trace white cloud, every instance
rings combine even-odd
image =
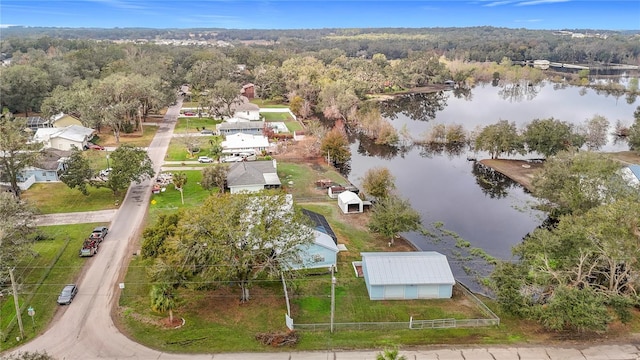
[[[568,2],[572,0],[529,0],[531,1],[527,1],[521,2],[516,4],[516,6],[528,6],[544,4]]]

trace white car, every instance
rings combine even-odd
[[[112,170],[112,168],[106,168],[108,169],[101,170],[99,173],[100,176],[103,177],[108,177],[110,173]]]
[[[203,163],[212,163],[214,160],[211,158],[207,156],[201,156],[198,158],[198,162]]]

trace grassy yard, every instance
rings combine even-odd
[[[258,105],[261,108],[286,108],[289,106],[285,104],[284,105],[282,100],[267,100],[256,98],[255,98],[251,100],[251,103]]]
[[[164,192],[152,195],[147,222],[148,223],[154,222],[158,215],[165,213],[170,213],[181,209],[190,208],[200,205],[211,193],[203,189],[199,183],[202,177],[202,172],[198,170],[185,170],[184,172],[187,176],[187,182],[184,186],[183,192],[184,198],[184,204],[181,203],[181,199],[180,192],[174,189],[173,185],[169,185]],[[218,191],[214,188],[213,192]]]
[[[148,147],[156,134],[158,127],[153,125],[149,126],[143,126],[143,132],[135,132],[130,134],[120,133],[120,144],[130,144],[128,145],[139,147]],[[107,147],[116,147],[120,145],[116,143],[115,136],[107,129],[102,129],[100,133],[98,133],[94,139],[94,142],[99,145]]]
[[[89,195],[85,196],[78,190],[69,188],[65,183],[37,183],[33,185],[21,195],[22,198],[35,206],[42,214],[104,210],[117,208],[117,203],[121,203],[126,192],[123,190],[119,195],[114,196],[111,190],[104,188],[98,188],[88,187]]]
[[[180,138],[174,137],[171,141],[166,154],[165,161],[190,161],[197,160],[198,156],[207,156],[211,155],[210,150],[211,146],[208,142],[215,136],[205,136],[203,137],[199,137],[198,140],[201,146],[200,148],[200,152],[196,153],[192,158],[190,156],[185,145],[181,142]]]
[[[22,317],[26,338],[31,339],[46,328],[58,309],[56,302],[57,297],[64,285],[76,281],[87,259],[78,257],[78,253],[83,241],[95,226],[105,224],[82,224],[39,227],[42,240],[37,241],[33,246],[34,256],[24,260],[15,270],[17,281],[22,284],[19,299],[23,310]],[[15,309],[12,297],[0,298],[0,324],[2,332],[8,331],[7,327],[12,324],[11,330],[7,334],[7,341],[2,344],[2,348],[11,348],[17,345],[15,339],[20,333],[15,321]],[[31,305],[36,313],[32,321],[25,310]]]
[[[315,181],[322,179],[330,179],[337,183],[343,184],[347,184],[347,180],[338,172],[333,168],[320,164],[313,163],[303,164],[280,162],[278,164],[278,174],[287,192],[293,194],[295,201],[304,201],[308,199],[328,198],[327,192],[316,188]]]
[[[198,132],[204,128],[212,130],[215,130],[216,124],[223,122],[209,117],[179,117],[174,130],[174,133],[179,133]]]

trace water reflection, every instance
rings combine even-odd
[[[396,119],[400,113],[412,119],[422,121],[428,121],[434,119],[437,113],[446,107],[448,96],[446,92],[441,91],[433,93],[418,93],[399,96],[392,100],[382,102],[380,108],[382,116],[391,119]]]
[[[448,144],[442,143],[435,143],[430,143],[417,145],[420,150],[420,156],[428,158],[445,155],[449,158],[458,157],[465,153],[467,149],[468,145],[461,143],[452,143]]]
[[[407,198],[421,215],[423,223],[429,228],[429,233],[408,233],[403,235],[420,249],[438,251],[448,256],[455,276],[475,291],[486,292],[478,279],[488,274],[492,267],[484,258],[478,256],[477,248],[498,259],[512,259],[511,247],[522,241],[523,237],[543,223],[547,216],[534,208],[538,201],[521,187],[503,176],[465,158],[466,147],[451,148],[441,145],[385,146],[360,136],[350,136],[352,158],[347,178],[358,187],[367,170],[379,166],[387,167],[396,179],[396,188],[402,198]],[[536,118],[542,119],[552,117],[578,125],[598,113],[613,122],[617,120],[628,127],[632,122],[636,103],[619,102],[611,96],[589,89],[580,94],[581,88],[563,85],[526,87],[525,92],[508,100],[498,92],[504,89],[487,84],[474,87],[467,98],[451,96],[452,92],[406,96],[381,104],[382,113],[392,121],[394,127],[415,135],[426,132],[433,124],[462,124],[468,130],[494,123],[500,119],[514,120],[519,127]],[[619,151],[628,149],[628,144],[616,142],[613,136],[602,151]],[[487,158],[487,154],[478,154],[478,159]],[[429,225],[435,223],[442,224],[438,228]]]
[[[532,82],[524,80],[518,81],[520,82],[509,83],[502,86],[498,93],[502,98],[511,102],[520,102],[526,100],[530,101],[534,99],[539,93],[542,86],[542,83],[535,84]]]
[[[507,177],[489,167],[486,166],[479,162],[473,162],[472,173],[476,179],[476,182],[482,191],[491,198],[495,198],[498,199],[506,197],[510,188],[517,186],[517,183],[511,180]]]

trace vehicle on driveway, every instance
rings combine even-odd
[[[198,158],[198,162],[203,163],[212,163],[214,160],[211,158],[207,156],[201,156]]]
[[[96,144],[90,143],[89,142],[86,146],[86,149],[99,150],[104,150],[106,149],[102,146]]]
[[[78,290],[77,286],[74,284],[66,284],[58,297],[57,302],[60,305],[67,305],[71,303],[76,295]]]
[[[106,236],[108,232],[108,228],[104,226],[100,226],[95,228],[94,229],[89,237],[92,239],[96,239],[100,242],[102,242]]]
[[[214,135],[214,134],[213,130],[207,129],[203,129],[199,132],[202,134],[207,135]]]

